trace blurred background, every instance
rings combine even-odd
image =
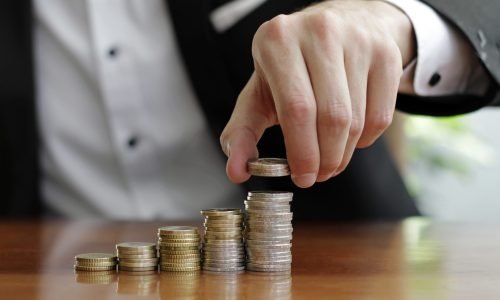
[[[500,120],[497,109],[484,109],[477,112],[463,116],[440,118],[413,116],[400,113],[396,114],[393,124],[386,135],[386,139],[402,173],[406,184],[412,195],[417,199],[417,203],[422,213],[437,220],[456,221],[500,221],[500,134]]]

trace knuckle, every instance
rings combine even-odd
[[[346,128],[351,126],[352,117],[351,112],[346,106],[342,105],[330,105],[325,109],[318,112],[318,125],[323,127],[324,126],[330,128],[330,127],[335,128]]]
[[[372,35],[368,33],[366,29],[362,27],[352,27],[350,30],[350,39],[354,42],[350,45],[354,45],[357,49],[362,49],[360,50],[366,51],[372,47],[372,43],[373,37]]]
[[[288,34],[287,26],[288,20],[288,16],[281,14],[264,23],[259,27],[258,32],[268,41],[282,42],[285,41]]]
[[[402,60],[401,53],[399,48],[393,40],[388,38],[382,38],[377,42],[373,44],[375,44],[373,48],[375,59],[380,62],[382,66],[387,66],[385,67],[393,68],[397,67],[398,69],[402,69]]]
[[[295,122],[299,124],[305,124],[310,118],[314,111],[314,106],[310,102],[306,100],[306,97],[300,96],[295,96],[296,100],[291,100],[287,102],[284,106],[284,113],[286,117]]]
[[[391,125],[393,117],[391,113],[385,112],[387,113],[378,114],[377,116],[369,118],[367,121],[371,130],[378,133],[383,131],[389,127]]]
[[[307,19],[312,35],[313,34],[323,41],[329,41],[339,36],[340,30],[340,25],[335,16],[332,12],[328,11],[322,11],[312,14],[310,14]]]

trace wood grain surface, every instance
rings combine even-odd
[[[79,253],[90,252],[113,252],[116,243],[126,241],[156,241],[156,228],[170,223],[67,222],[57,221],[0,221],[0,299],[140,299],[367,299],[500,299],[500,224],[435,224],[423,218],[412,218],[399,223],[342,224],[336,223],[294,223],[293,266],[291,274],[256,273],[250,272],[221,274],[204,272],[188,273],[161,273],[135,274],[115,272],[109,274],[77,273],[73,270],[73,256]]]

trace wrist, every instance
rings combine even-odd
[[[403,66],[405,66],[415,58],[416,54],[416,39],[412,24],[408,16],[403,11],[389,3],[382,1],[373,1],[373,3],[377,8],[380,19],[384,21],[387,30],[391,34],[399,48],[402,58]]]

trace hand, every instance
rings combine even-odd
[[[221,136],[221,146],[228,157],[227,174],[232,181],[239,183],[249,179],[246,167],[247,160],[258,156],[257,143],[267,128],[278,124],[282,127],[288,159],[294,183],[300,187],[307,187],[335,176],[346,168],[356,148],[363,148],[372,144],[392,122],[398,88],[403,66],[413,58],[415,50],[414,34],[411,23],[404,13],[383,1],[347,1],[326,1],[290,15],[280,15],[261,25],[254,37],[252,48],[255,71],[239,96],[231,118]]]

